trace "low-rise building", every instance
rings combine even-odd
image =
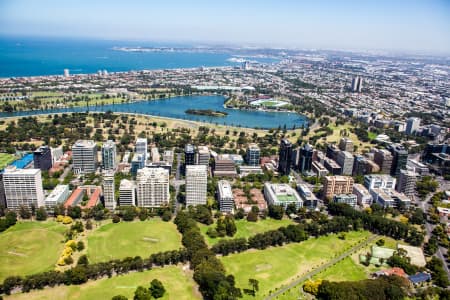
[[[304,205],[302,206],[309,208],[309,209],[313,209],[317,207],[318,205],[318,200],[317,198],[311,190],[307,186],[303,184],[299,184],[298,186],[297,184],[297,189],[301,198],[302,198],[303,202]]]
[[[254,188],[250,190],[250,199],[248,199],[246,194],[245,194],[243,190],[239,189],[234,189],[233,191],[233,195],[236,209],[243,209],[245,213],[249,213],[251,210],[253,206],[259,207],[258,208],[260,212],[268,210],[267,209],[267,203],[264,199],[263,195],[259,189]]]
[[[353,188],[354,181],[352,177],[348,176],[326,176],[325,179],[323,190],[323,194],[324,198],[331,199],[334,195],[339,194],[348,194],[352,192]]]
[[[323,165],[323,164],[318,161],[313,161],[312,164],[312,171],[317,174],[318,177],[323,177],[328,175],[329,173],[329,172]]]
[[[357,205],[357,196],[353,194],[337,194],[339,195],[334,195],[333,200],[334,203],[343,203],[347,204],[352,207],[356,207]]]
[[[364,186],[370,191],[371,189],[378,188],[389,189],[393,189],[395,188],[396,180],[395,178],[389,175],[369,174],[371,175],[368,175],[364,176]]]
[[[234,161],[227,155],[218,155],[214,160],[214,169],[213,173],[215,177],[236,177],[237,173]]]
[[[354,193],[357,197],[357,200],[358,204],[365,206],[370,206],[372,203],[372,196],[368,190],[361,184],[354,184],[353,189],[353,195]]]
[[[57,185],[53,190],[45,199],[45,206],[47,209],[51,209],[55,207],[60,204],[63,204],[68,198],[70,194],[69,185]]]
[[[234,209],[234,199],[230,183],[228,181],[224,180],[220,180],[218,183],[218,188],[217,192],[219,205],[219,208],[221,212],[229,213],[233,213]]]
[[[269,205],[277,205],[282,206],[286,208],[289,204],[293,203],[298,208],[303,206],[303,201],[298,194],[290,185],[286,184],[275,184],[267,182],[264,185],[264,195],[266,200]]]
[[[382,188],[374,188],[370,190],[370,192],[373,198],[373,201],[378,204],[385,208],[390,207],[397,207],[401,205],[402,205],[407,208],[410,206],[411,202],[410,198],[403,194],[399,193],[396,191],[392,189]]]

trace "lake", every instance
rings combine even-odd
[[[224,96],[212,95],[210,96],[182,96],[159,100],[144,101],[97,106],[51,109],[46,110],[26,111],[9,113],[1,112],[0,117],[21,116],[66,112],[107,111],[130,113],[135,113],[165,117],[211,123],[223,125],[237,126],[251,128],[257,128],[268,129],[282,127],[286,126],[287,129],[296,128],[309,125],[306,117],[296,113],[278,112],[248,111],[223,108]],[[225,111],[229,114],[224,117],[215,117],[185,114],[186,109],[208,109],[221,111]]]

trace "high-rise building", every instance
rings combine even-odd
[[[207,203],[207,167],[203,165],[186,165],[186,206],[194,206]]]
[[[398,192],[403,193],[408,196],[410,197],[414,196],[415,192],[416,183],[418,176],[418,174],[412,171],[408,170],[401,170],[400,173],[399,178],[396,189]]]
[[[353,165],[353,171],[352,175],[354,176],[361,175],[365,175],[371,172],[369,172],[370,165],[369,167],[368,159],[361,155],[355,155]]]
[[[189,165],[194,165],[195,163],[195,149],[193,145],[192,144],[189,144],[185,145],[184,153],[185,167]]]
[[[206,146],[200,146],[198,147],[197,156],[197,162],[196,164],[200,165],[204,165],[208,166],[209,165],[210,153],[209,148]]]
[[[7,208],[12,210],[16,210],[21,206],[29,207],[33,205],[37,208],[45,205],[41,174],[41,169],[18,169],[14,167],[8,167],[4,170],[3,177],[3,182],[5,193]]]
[[[234,198],[230,183],[228,181],[224,180],[220,180],[218,183],[218,189],[217,193],[219,205],[219,208],[221,212],[229,213],[233,213],[234,209]]]
[[[122,179],[120,183],[119,190],[119,205],[122,206],[136,206],[136,187],[133,181],[131,181],[126,179]]]
[[[6,208],[6,202],[5,191],[3,181],[3,173],[0,173],[0,206],[4,208]]]
[[[291,162],[292,156],[292,145],[290,141],[284,138],[281,142],[279,150],[279,154],[278,171],[283,175],[289,175],[290,173]]]
[[[65,68],[67,69],[64,69],[64,77],[66,77],[66,78],[70,76],[70,72],[69,69]]]
[[[389,151],[390,149],[393,158],[392,163],[390,174],[393,176],[398,177],[400,173],[400,170],[405,169],[406,169],[407,162],[408,156],[408,151],[401,145],[399,144],[389,145]]]
[[[337,158],[337,156],[340,151],[336,145],[332,144],[328,144],[327,146],[326,153],[326,157],[327,157],[331,159],[336,160]]]
[[[104,202],[105,208],[106,208],[112,211],[115,210],[116,206],[115,192],[114,179],[114,172],[108,172],[104,174],[103,179],[103,190]]]
[[[143,154],[139,153],[135,153],[132,159],[131,164],[131,169],[130,171],[133,176],[136,176],[138,170],[144,168],[145,166],[145,157]]]
[[[80,174],[95,173],[97,166],[97,148],[96,143],[92,140],[78,140],[72,147],[72,151],[73,169],[76,174]]]
[[[102,165],[104,170],[115,170],[116,168],[116,146],[114,142],[115,141],[109,140],[103,144],[102,147]]]
[[[170,199],[169,186],[169,171],[165,169],[161,168],[144,168],[137,171],[136,184],[137,182],[137,203],[139,207],[161,207],[169,204]]]
[[[387,150],[383,149],[375,149],[374,156],[374,161],[380,168],[380,173],[385,174],[390,174],[392,166],[393,158],[392,154]]]
[[[249,145],[247,150],[246,157],[247,164],[251,166],[259,166],[260,154],[260,149],[258,145],[253,143]]]
[[[214,162],[213,169],[214,169],[213,173],[215,177],[236,177],[237,175],[236,167],[235,166],[235,162],[231,159],[230,155],[222,154],[215,157]]]
[[[353,92],[360,92],[362,91],[362,87],[363,79],[361,77],[357,76],[355,76],[352,80],[352,85],[351,87]]]
[[[409,135],[416,133],[420,126],[421,119],[416,117],[411,117],[407,119],[406,124],[406,128],[405,133]]]
[[[157,163],[161,161],[160,160],[161,156],[157,147],[151,147],[151,158],[153,163]]]
[[[173,164],[174,158],[174,152],[171,150],[165,150],[163,153],[163,160],[171,165]]]
[[[39,169],[43,171],[49,170],[52,166],[52,162],[51,149],[47,146],[40,146],[40,147],[36,149],[33,153],[34,168]]]
[[[331,199],[334,195],[339,194],[349,194],[352,192],[353,188],[354,181],[352,177],[348,176],[324,176],[325,180],[323,190],[323,194],[324,198]]]
[[[342,173],[342,169],[340,165],[335,161],[334,160],[329,158],[325,158],[324,161],[324,167],[328,170],[330,174],[335,175],[341,175]]]
[[[341,175],[352,175],[354,161],[354,157],[353,156],[350,152],[344,151],[340,151],[337,156],[336,162],[338,163],[341,168]]]
[[[352,153],[353,153],[354,149],[354,145],[352,141],[353,140],[351,140],[347,138],[341,138],[339,145],[339,149],[342,151],[346,151]]]
[[[300,154],[299,159],[298,168],[301,173],[303,173],[311,171],[313,154],[313,149],[311,145],[307,144],[306,144],[301,148],[300,149]]]
[[[147,158],[147,153],[148,149],[147,140],[146,138],[137,138],[135,146],[135,152],[144,156],[144,162]]]

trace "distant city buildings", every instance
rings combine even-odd
[[[355,76],[352,80],[351,88],[352,92],[359,92],[359,94],[362,90],[363,79],[359,76]]]
[[[92,140],[78,140],[72,147],[72,151],[73,169],[75,174],[82,174],[95,173],[97,166],[97,150],[96,143]]]
[[[186,165],[186,206],[194,206],[208,203],[207,202],[207,167],[204,165]]]
[[[411,117],[407,119],[406,124],[406,128],[405,133],[409,135],[412,135],[417,132],[420,126],[421,119],[416,117]]]

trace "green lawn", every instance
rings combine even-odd
[[[0,153],[0,169],[2,169],[4,168],[11,163],[16,159],[14,155],[6,153]]]
[[[237,286],[241,288],[248,288],[248,279],[253,278],[258,280],[260,288],[257,298],[262,298],[268,295],[269,291],[273,291],[278,288],[291,282],[302,275],[323,264],[370,235],[366,230],[359,232],[349,232],[346,236],[346,240],[341,240],[335,235],[317,238],[312,238],[304,242],[291,244],[281,247],[274,247],[263,250],[250,250],[245,252],[224,257],[221,259],[228,273],[235,275]]]
[[[314,279],[320,279],[332,281],[354,281],[366,279],[369,277],[363,265],[359,265],[350,257],[348,257],[315,276]]]
[[[175,225],[170,222],[163,222],[158,217],[147,221],[121,222],[116,224],[112,223],[103,226],[89,234],[87,246],[88,252],[88,257],[91,262],[99,262],[106,261],[117,258],[121,258],[137,256],[147,257],[154,253],[171,250],[176,250],[181,248],[181,236],[178,232]]]
[[[235,222],[237,229],[237,233],[231,238],[247,238],[256,234],[271,230],[273,230],[286,225],[295,224],[289,219],[277,220],[268,218],[264,220],[258,220],[258,222],[249,222],[246,220],[236,220]],[[215,227],[216,223],[208,226],[201,224],[199,224],[200,229],[206,240],[209,245],[214,245],[222,239],[228,239],[231,237],[217,238],[211,238],[205,234],[209,227]]]
[[[3,281],[6,277],[14,275],[28,275],[53,269],[57,261],[64,246],[64,238],[63,234],[67,228],[53,221],[40,222],[30,221],[28,222],[20,222],[0,234],[0,281]]]
[[[95,281],[91,281],[85,284],[78,286],[60,286],[39,291],[33,291],[29,293],[14,295],[4,298],[10,300],[33,300],[56,299],[77,300],[110,299],[116,295],[124,295],[129,299],[133,299],[134,291],[138,285],[148,287],[151,281],[156,278],[162,282],[166,290],[164,297],[158,299],[174,299],[178,300],[185,299],[201,299],[195,289],[195,284],[190,276],[177,266],[169,266],[148,271],[132,273],[115,277],[102,279]]]

